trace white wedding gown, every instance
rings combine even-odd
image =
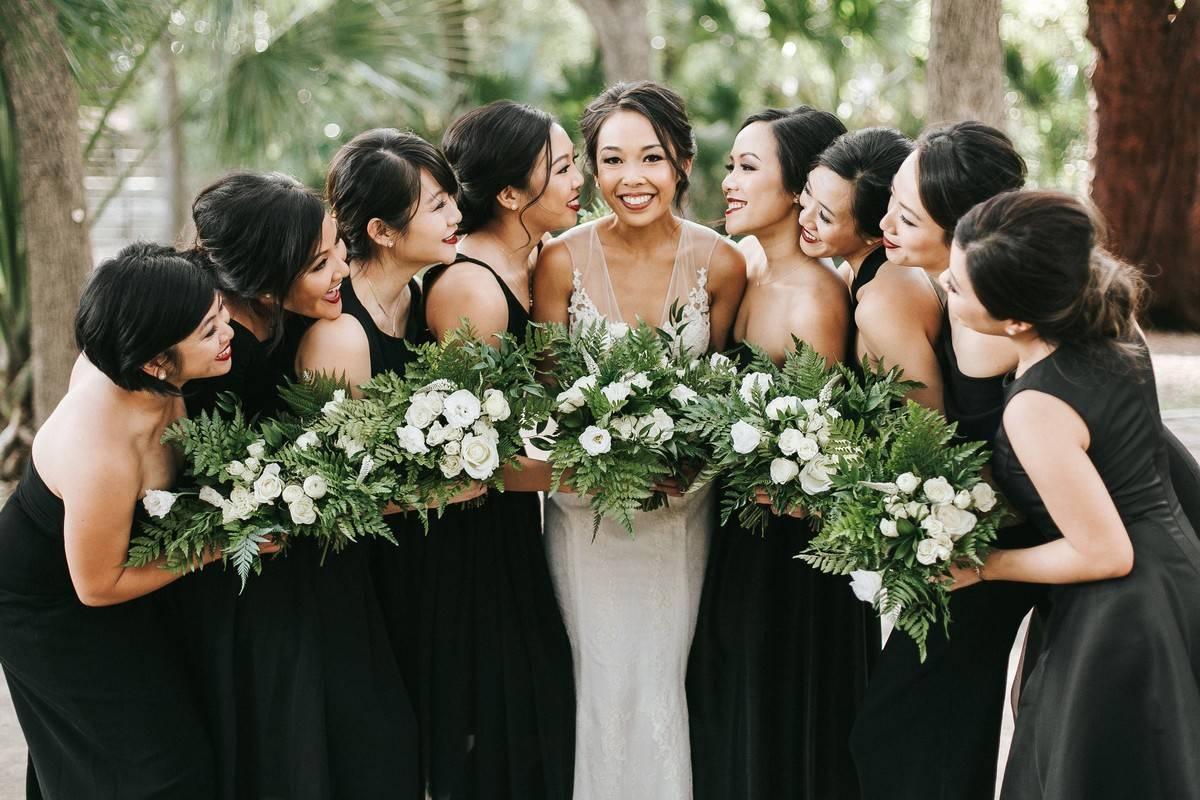
[[[671,498],[669,508],[637,514],[633,539],[619,524],[604,518],[593,542],[591,511],[586,497],[563,493],[548,497],[545,508],[545,542],[553,581],[572,645],[577,699],[574,800],[691,800],[692,778],[685,678],[711,535],[716,522],[711,485],[682,498]],[[677,345],[700,357],[709,345],[708,263],[720,237],[705,227],[684,221],[663,313],[678,300],[687,324],[677,333]],[[574,287],[568,311],[571,328],[598,320],[623,321],[593,221],[563,236],[573,263]]]

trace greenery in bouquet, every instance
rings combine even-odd
[[[825,573],[851,575],[853,591],[917,643],[923,661],[928,630],[939,621],[948,631],[949,613],[948,568],[952,562],[963,566],[980,565],[1004,518],[1003,505],[981,474],[989,455],[980,442],[953,444],[954,426],[939,413],[909,401],[906,408],[881,421],[876,438],[866,438],[856,460],[842,464],[822,528],[799,557]]]

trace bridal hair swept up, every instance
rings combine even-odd
[[[977,298],[992,317],[1030,323],[1041,337],[1053,343],[1112,343],[1125,349],[1138,338],[1135,320],[1144,292],[1144,282],[1136,269],[1107,252],[1102,246],[1103,228],[1097,213],[1071,195],[1047,191],[1014,191],[1003,193],[974,207],[958,222],[953,241],[964,252],[968,275]]]
[[[819,155],[817,164],[830,170],[853,186],[851,211],[858,234],[864,239],[874,239],[883,235],[880,224],[887,211],[891,195],[891,183],[900,166],[912,151],[914,142],[897,130],[884,127],[871,127],[843,134]]]
[[[846,133],[845,125],[833,114],[815,109],[807,105],[801,105],[788,110],[771,108],[752,114],[742,122],[739,131],[756,122],[763,122],[768,124],[775,141],[778,159],[780,163],[784,189],[790,194],[797,195],[803,191],[807,176],[822,151],[838,137]]]

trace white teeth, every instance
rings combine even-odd
[[[652,196],[648,194],[641,194],[637,195],[626,195],[621,198],[624,203],[629,206],[639,207],[648,204],[652,198]]]
[[[746,206],[746,202],[742,201],[728,201],[727,205],[729,211],[739,210]]]

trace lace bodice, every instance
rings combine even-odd
[[[682,224],[675,260],[660,319],[644,321],[657,325],[673,335],[678,347],[691,354],[699,356],[708,350],[710,341],[709,298],[707,288],[708,268],[720,236],[704,226],[685,220]],[[597,221],[576,229],[563,237],[572,261],[573,288],[568,307],[570,329],[602,321],[612,326],[628,323],[622,312],[610,278],[602,244],[597,233]],[[678,332],[670,320],[670,308],[677,303],[682,314]]]

